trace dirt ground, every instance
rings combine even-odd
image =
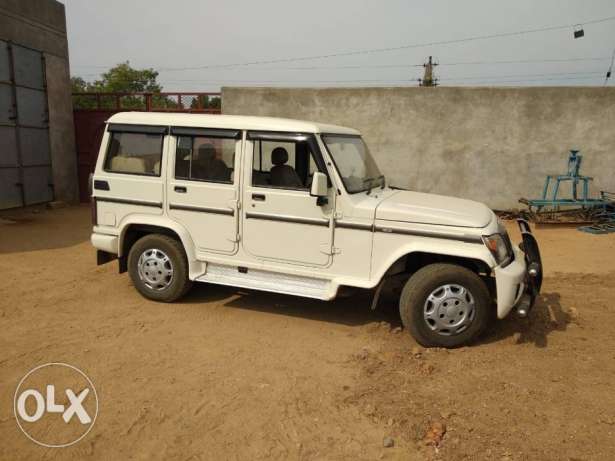
[[[478,345],[454,350],[420,348],[399,325],[392,301],[384,301],[384,308],[371,312],[366,294],[330,303],[200,284],[182,301],[171,305],[146,301],[132,287],[127,274],[118,275],[116,263],[96,267],[94,249],[89,245],[89,208],[78,207],[57,210],[23,211],[0,214],[0,332],[0,460],[61,459],[360,459],[611,460],[615,451],[615,334],[615,234],[594,237],[571,229],[536,229],[546,270],[543,293],[529,320],[512,317],[496,323]],[[95,384],[99,398],[99,416],[91,432],[80,442],[68,448],[41,448],[22,435],[13,416],[13,396],[19,380],[34,366],[52,361],[70,363],[85,371]],[[384,438],[391,437],[393,447],[383,447]]]

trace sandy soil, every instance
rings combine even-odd
[[[2,213],[0,223],[0,438],[0,459],[316,459],[388,459],[609,460],[615,451],[615,337],[612,326],[615,313],[615,235],[591,236],[569,229],[537,229],[547,273],[543,294],[529,321],[512,318],[495,324],[479,345],[455,350],[422,349],[400,328],[393,301],[384,301],[382,309],[371,313],[367,294],[329,303],[199,284],[182,302],[170,305],[147,302],[132,288],[127,274],[118,275],[115,263],[97,267],[89,241],[89,210],[83,207],[50,211]],[[34,366],[51,361],[69,362],[85,371],[95,384],[100,398],[100,412],[93,430],[80,442],[68,448],[52,449],[36,446],[19,431],[12,412],[14,391],[21,377]],[[394,447],[383,447],[385,437],[392,438]],[[7,216],[17,221],[7,225]]]

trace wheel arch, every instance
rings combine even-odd
[[[492,271],[492,267],[493,263],[485,253],[489,251],[485,248],[478,248],[480,245],[470,244],[463,244],[468,246],[457,250],[453,249],[443,250],[436,247],[420,247],[404,248],[392,255],[375,271],[373,279],[379,283],[388,276],[397,274],[406,273],[410,274],[415,272],[421,268],[434,263],[450,263],[465,267],[480,275],[481,274],[489,275]]]
[[[153,234],[158,234],[167,235],[178,240],[182,245],[188,261],[190,274],[199,269],[195,267],[196,263],[196,253],[193,241],[185,228],[177,223],[166,219],[159,219],[155,217],[135,217],[122,223],[119,237],[118,256],[121,273],[127,271],[127,256],[132,246],[137,240],[146,235]]]

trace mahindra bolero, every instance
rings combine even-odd
[[[332,301],[343,288],[372,289],[374,307],[386,282],[395,279],[403,281],[398,307],[404,326],[421,345],[451,347],[467,344],[479,336],[493,317],[504,318],[514,309],[522,316],[527,315],[541,287],[542,271],[538,246],[527,222],[519,220],[523,241],[520,246],[512,245],[504,225],[486,205],[469,200],[393,188],[382,174],[358,130],[339,126],[280,118],[215,115],[129,112],[114,114],[107,122],[92,180],[93,242],[99,264],[118,259],[120,272],[128,272],[136,289],[146,298],[169,303],[183,296],[194,282],[206,282]]]

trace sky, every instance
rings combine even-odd
[[[275,0],[130,0],[62,0],[66,7],[71,74],[92,81],[114,64],[127,61],[135,68],[152,68],[160,72],[159,79],[165,91],[218,91],[221,86],[331,87],[382,86],[415,86],[423,71],[422,65],[431,54],[439,65],[435,70],[440,84],[448,86],[602,86],[615,49],[615,0],[382,0],[313,0],[306,2]],[[455,42],[463,39],[555,27],[567,26],[552,30],[486,39]],[[573,38],[574,27],[578,23],[586,35],[578,40]],[[333,54],[338,56],[298,59]],[[607,82],[612,87],[615,76]]]

